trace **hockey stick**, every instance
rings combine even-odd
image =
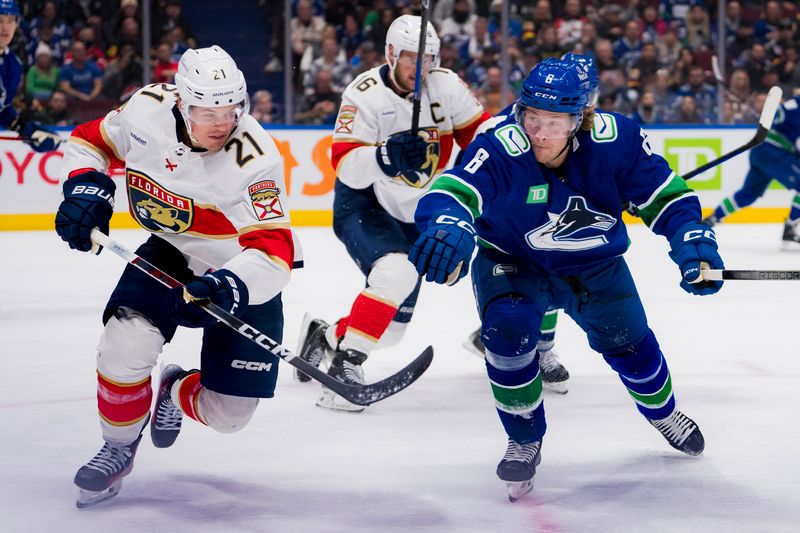
[[[416,64],[415,81],[414,85],[412,109],[411,136],[417,136],[419,129],[419,119],[421,108],[421,93],[422,71],[424,60],[427,33],[429,0],[421,0],[422,7],[421,24],[418,49],[418,54]]]
[[[682,176],[684,180],[688,180],[756,146],[762,143],[766,138],[771,127],[782,96],[782,91],[780,87],[774,86],[769,91],[761,112],[758,129],[752,139],[745,144],[687,173]]]
[[[770,280],[793,281],[800,281],[800,271],[794,270],[731,270],[709,269],[702,269],[701,273],[703,280],[707,281],[726,280],[758,280],[763,281]]]
[[[321,383],[340,396],[354,404],[366,406],[386,398],[404,389],[419,378],[431,364],[434,351],[430,345],[416,358],[400,371],[376,383],[361,385],[350,385],[342,383],[308,362],[300,358],[289,350],[248,324],[208,300],[192,300],[195,304],[201,307],[208,313],[232,329],[274,355],[284,360],[305,374]],[[166,273],[129,250],[95,228],[91,233],[91,237],[95,244],[109,249],[132,265],[169,288],[186,288],[183,284]]]

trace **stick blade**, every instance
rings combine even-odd
[[[433,348],[429,345],[422,353],[404,368],[398,372],[381,381],[361,387],[355,387],[344,394],[339,393],[352,403],[365,406],[380,401],[401,391],[417,380],[429,367],[433,358]]]
[[[781,102],[782,96],[782,92],[781,88],[777,86],[773,86],[769,91],[763,107],[761,115],[759,119],[759,124],[768,130],[771,129],[777,109]]]

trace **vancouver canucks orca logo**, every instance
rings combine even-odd
[[[191,226],[193,218],[193,201],[189,198],[178,195],[164,188],[144,173],[129,169],[127,169],[127,180],[130,211],[140,225],[151,232],[176,233],[184,232]]]
[[[608,231],[618,220],[609,215],[588,209],[585,198],[578,196],[571,196],[568,201],[566,209],[559,214],[549,213],[550,221],[536,229],[526,234],[526,240],[533,249],[568,251],[577,251],[590,249],[606,244],[609,240],[602,234]]]

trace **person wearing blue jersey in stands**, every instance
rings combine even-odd
[[[53,150],[58,146],[59,138],[38,122],[27,119],[24,115],[19,114],[12,104],[23,75],[23,65],[20,59],[10,50],[9,45],[13,39],[17,29],[20,12],[18,4],[15,0],[0,0],[0,128],[12,130],[20,134],[34,150],[41,152]]]
[[[506,482],[512,502],[531,490],[546,427],[536,343],[543,314],[550,308],[562,308],[586,333],[590,344],[618,374],[640,413],[657,429],[672,447],[692,456],[704,450],[704,438],[697,424],[676,408],[670,374],[623,256],[629,241],[622,215],[623,201],[634,202],[648,228],[670,241],[670,257],[678,264],[683,290],[696,295],[714,294],[723,282],[702,280],[701,267],[724,268],[713,230],[701,223],[700,205],[696,195],[659,155],[653,153],[641,128],[621,114],[587,112],[590,88],[586,71],[571,62],[549,59],[535,66],[525,81],[513,115],[476,138],[467,149],[462,164],[442,174],[419,202],[414,217],[421,234],[410,250],[409,259],[428,282],[452,283],[466,274],[477,241],[480,245],[471,269],[486,351],[486,366],[498,414],[508,436],[508,448],[497,468],[497,477]]]
[[[752,204],[765,193],[773,179],[794,193],[788,216],[784,223],[782,239],[782,250],[800,250],[800,95],[784,102],[777,110],[772,128],[768,133],[765,142],[752,149],[749,156],[750,168],[740,189],[722,200],[704,221],[708,226],[714,226],[732,213]]]

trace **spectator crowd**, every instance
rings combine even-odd
[[[640,123],[739,124],[756,123],[768,88],[781,85],[785,98],[794,95],[800,85],[798,23],[800,14],[796,2],[778,1],[725,0],[723,80],[716,80],[712,62],[717,53],[719,0],[511,0],[508,47],[510,94],[502,95],[501,46],[502,0],[431,0],[431,19],[441,40],[441,66],[458,72],[491,114],[501,110],[503,101],[512,101],[526,75],[539,60],[573,52],[593,57],[600,74],[600,108],[627,114]],[[294,0],[290,29],[291,55],[298,88],[294,119],[298,123],[326,124],[334,122],[341,92],[356,75],[382,63],[386,29],[395,18],[403,14],[421,15],[421,0]],[[282,13],[277,9],[270,23],[273,53],[264,69],[268,72],[282,72]],[[718,110],[720,90],[723,108]]]
[[[441,66],[457,72],[491,114],[500,111],[504,102],[513,101],[526,74],[540,60],[573,52],[592,57],[600,72],[600,108],[625,113],[641,123],[710,124],[744,124],[757,122],[768,88],[778,84],[789,98],[800,88],[800,11],[795,2],[774,0],[510,0],[508,93],[503,95],[503,72],[500,67],[502,0],[431,0],[431,19],[441,40]],[[142,50],[142,11],[138,0],[21,0],[22,17],[11,48],[22,60],[26,71],[17,105],[45,124],[67,126],[99,116],[125,100],[142,86],[145,68],[155,83],[172,83],[181,53],[198,44],[182,12],[181,0],[151,0],[151,44]],[[288,38],[295,90],[293,97],[294,121],[303,124],[333,124],[342,91],[357,75],[383,63],[386,29],[400,14],[421,14],[421,0],[292,0]],[[268,76],[283,77],[284,35],[283,1],[259,0],[267,16],[266,30],[270,42],[264,69]],[[275,122],[279,100],[261,86],[252,90],[252,113],[263,123]],[[724,79],[717,81],[712,63],[717,51],[719,1],[724,1]]]

